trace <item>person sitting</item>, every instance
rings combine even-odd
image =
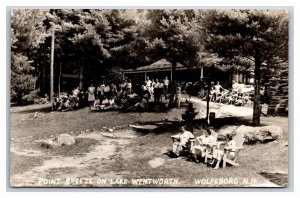
[[[232,91],[233,93],[237,93],[239,88],[239,84],[233,80],[232,83]]]
[[[144,96],[140,98],[142,99],[133,106],[136,107],[137,110],[143,110],[148,108],[148,97],[149,96],[145,95]]]
[[[192,147],[190,153],[191,151],[192,156],[196,162],[199,162],[197,158],[198,155],[201,155],[202,159],[205,155],[206,149],[210,149],[209,144],[216,142],[215,141],[215,139],[213,135],[212,134],[212,129],[208,128],[207,128],[205,132],[201,136],[197,137],[196,136],[196,140],[199,142],[199,145],[196,145]]]
[[[217,98],[221,95],[221,91],[225,89],[221,86],[219,81],[217,81],[215,86],[214,87],[214,96],[213,97],[215,102]]]
[[[208,164],[213,165],[216,160],[217,162],[217,163],[214,169],[218,169],[219,167],[220,162],[222,159],[225,153],[225,150],[230,151],[227,155],[227,158],[232,159],[235,157],[236,142],[232,139],[233,135],[229,134],[227,134],[226,137],[226,142],[222,144],[225,144],[225,147],[223,149],[219,148],[213,150],[213,154],[212,161]]]
[[[173,140],[172,152],[174,153],[176,157],[178,157],[183,149],[184,146],[188,146],[189,140],[192,138],[194,138],[194,136],[192,132],[186,130],[184,126],[183,126],[180,128],[182,132],[181,134],[174,135],[176,136],[171,136],[171,137]]]
[[[52,98],[51,99],[52,107],[52,111],[57,110],[58,110],[58,109],[60,106],[61,100],[58,95],[59,94],[53,94]]]
[[[218,103],[223,103],[225,100],[226,94],[227,96],[227,91],[224,89],[222,89],[220,93],[220,94],[217,95],[215,102]]]
[[[243,100],[244,94],[243,93],[239,93],[238,92],[237,97],[234,104],[237,106],[243,106],[244,104],[244,98]]]
[[[118,107],[119,108],[126,108],[128,106],[128,102],[127,93],[128,92],[124,91],[120,93],[116,99],[116,104]]]

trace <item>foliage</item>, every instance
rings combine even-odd
[[[46,10],[28,9],[16,9],[11,12],[11,101],[19,104],[23,104],[32,103],[34,98],[36,97],[37,92],[35,91],[36,81],[38,73],[34,66],[35,64],[34,60],[36,55],[33,53],[40,45],[40,44],[45,42],[46,35],[45,29],[43,26],[43,22]]]
[[[198,24],[195,19],[193,10],[149,10],[148,17],[151,23],[146,31],[147,32],[146,37],[150,45],[149,46],[153,55],[154,59],[158,59],[165,58],[172,63],[173,67],[173,73],[176,69],[176,63],[180,63],[186,66],[194,66],[199,58],[198,59],[199,43],[199,36],[197,31],[194,31],[198,28]]]
[[[12,102],[16,102],[18,104],[24,104],[33,102],[33,100],[35,93],[33,92],[35,89],[35,84],[36,78],[32,77],[31,72],[34,68],[31,65],[31,61],[29,61],[27,57],[20,54],[12,54],[11,71],[11,98]]]
[[[204,44],[207,50],[217,54],[229,62],[242,63],[246,66],[251,66],[251,62],[255,67],[255,93],[253,121],[254,125],[260,125],[260,92],[261,70],[262,65],[265,64],[271,67],[276,67],[281,62],[287,61],[288,57],[288,13],[284,10],[208,10],[202,19],[206,39]],[[251,61],[249,62],[245,62],[245,58]]]
[[[198,113],[198,112],[195,111],[196,109],[193,104],[192,102],[187,100],[186,102],[188,103],[188,104],[185,111],[182,115],[182,118],[184,121],[191,122],[193,121]]]

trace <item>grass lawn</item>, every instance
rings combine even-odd
[[[217,187],[260,186],[276,184],[282,186],[287,186],[288,156],[288,147],[286,143],[288,139],[288,117],[261,117],[261,125],[278,125],[284,129],[285,135],[278,141],[273,143],[252,145],[245,145],[240,154],[238,161],[241,165],[240,167],[228,167],[224,169],[215,170],[203,163],[195,163],[189,160],[184,156],[177,158],[171,158],[165,154],[172,146],[170,136],[179,132],[175,130],[168,130],[160,132],[138,133],[134,134],[133,138],[127,138],[130,130],[124,132],[116,130],[111,134],[115,134],[114,138],[106,137],[98,131],[103,127],[113,127],[151,121],[160,121],[170,118],[177,118],[184,109],[175,109],[165,112],[121,113],[112,111],[108,112],[89,112],[87,108],[69,112],[42,112],[37,118],[33,119],[34,111],[21,112],[11,111],[11,155],[11,179],[13,185],[17,183],[22,186],[35,186],[35,182],[22,184],[25,177],[35,179],[35,177],[60,178],[68,176],[76,178],[82,177],[124,179],[139,179],[168,178],[177,180],[178,182],[161,185],[156,184],[134,185],[130,182],[121,185],[117,183],[103,184],[82,184],[73,186],[110,186],[123,187],[127,186],[144,187]],[[93,129],[97,132],[87,135],[77,136],[75,145],[61,147],[53,149],[45,149],[34,143],[35,140],[45,139],[62,133],[79,132]],[[251,121],[251,116],[238,119],[232,118],[231,123],[248,125]],[[237,184],[219,182],[224,179],[237,180]],[[158,166],[151,166],[151,161],[158,162]],[[280,175],[275,176],[269,173],[275,173]],[[196,136],[201,134],[198,129]]]

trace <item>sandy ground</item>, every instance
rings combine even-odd
[[[101,178],[120,179],[123,177],[121,171],[117,174],[104,171],[104,167],[113,164],[114,160],[113,158],[123,155],[123,153],[117,151],[124,147],[131,139],[136,137],[132,130],[122,130],[122,133],[117,132],[113,133],[107,132],[94,131],[90,133],[84,133],[74,137],[77,139],[82,138],[92,138],[102,143],[94,147],[90,152],[80,155],[71,157],[59,156],[54,156],[50,159],[46,160],[39,166],[37,166],[28,171],[11,176],[11,185],[16,187],[27,186],[48,186],[53,187],[57,186],[61,187],[84,186],[103,186],[102,183],[97,183]],[[43,152],[36,150],[18,150],[12,146],[11,152],[18,155],[33,156],[42,156]],[[75,178],[81,178],[85,181],[76,181]],[[68,149],[68,146],[62,146],[61,149]],[[92,184],[85,180],[93,180]]]

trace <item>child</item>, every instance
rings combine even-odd
[[[226,142],[225,145],[224,149],[215,149],[213,152],[213,157],[211,162],[210,165],[214,165],[213,164],[217,159],[217,163],[214,169],[218,169],[219,167],[220,162],[222,159],[225,153],[225,150],[228,151],[228,158],[233,158],[235,157],[236,143],[232,138],[232,135],[227,134],[226,137],[227,144]]]
[[[196,138],[196,139],[199,143],[199,145],[196,145],[191,148],[191,153],[193,156],[196,162],[198,162],[197,158],[197,154],[201,154],[201,157],[204,157],[206,150],[206,149],[210,148],[207,145],[215,142],[215,139],[213,135],[212,134],[212,130],[210,128],[206,128],[208,129],[204,132],[204,134]]]

